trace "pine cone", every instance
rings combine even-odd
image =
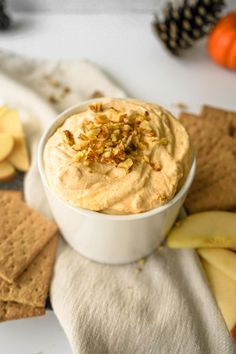
[[[175,7],[169,2],[164,9],[163,14],[165,18],[161,22],[157,16],[154,24],[154,28],[159,37],[172,54],[179,55],[181,51],[192,47],[195,41],[207,35],[213,26],[218,20],[220,12],[225,5],[224,0],[184,0],[182,5]]]
[[[6,13],[5,12],[5,2],[4,0],[0,0],[0,30],[5,30],[9,28],[10,24],[10,19]]]

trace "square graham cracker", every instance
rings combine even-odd
[[[236,142],[234,138],[226,133],[223,128],[219,127],[212,122],[201,118],[195,115],[188,113],[182,112],[179,117],[180,122],[184,125],[190,136],[191,141],[198,158],[206,156],[213,150],[218,151],[220,154],[223,150],[223,154],[227,150],[236,153]]]
[[[14,320],[44,315],[45,314],[45,310],[44,308],[28,306],[29,305],[24,305],[13,302],[6,302],[0,301],[0,322],[6,321],[9,320]]]
[[[218,127],[222,129],[223,128],[227,134],[235,138],[236,138],[236,112],[226,110],[219,108],[211,107],[213,106],[204,105],[201,112],[200,116],[204,119],[209,120],[207,121],[211,122]]]
[[[29,207],[22,201],[11,194],[4,193],[0,199],[0,258],[0,277],[11,283],[21,274],[49,241],[57,232],[57,226],[49,221],[45,218]]]
[[[14,190],[1,190],[0,188],[0,204],[1,202],[1,198],[5,196],[5,195],[9,195],[13,197],[15,197],[19,200],[22,200],[22,193],[18,191]]]
[[[197,159],[197,166],[195,178],[185,201],[185,206],[188,212],[191,213],[210,210],[230,210],[236,208],[236,157],[229,151],[225,151],[219,155],[217,150],[213,153],[209,153],[208,156]]]
[[[57,243],[57,236],[54,236],[27,268],[23,272],[12,284],[10,284],[2,279],[0,279],[0,301],[8,302],[7,301],[20,303],[21,304],[30,305],[34,307],[44,307],[45,305],[47,295],[52,274],[55,255]]]
[[[180,120],[187,130],[189,134],[196,153],[197,163],[196,175],[185,202],[185,206],[190,213],[213,209],[222,210],[230,210],[236,207],[236,149],[235,138],[231,135],[228,121],[220,119],[215,123],[214,117],[208,118],[213,114],[213,109],[204,108],[203,111],[208,112],[206,116],[199,117],[193,114],[182,112],[180,115]]]
[[[187,112],[181,112],[179,118],[184,126],[185,124],[186,130],[189,126],[190,130],[193,122],[190,120],[193,118],[197,118],[197,120],[204,121],[209,124],[213,124],[215,128],[227,135],[236,138],[236,112],[224,110],[224,109],[217,108],[206,105],[203,105],[201,112],[199,116],[198,115]]]

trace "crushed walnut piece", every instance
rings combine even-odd
[[[145,258],[143,258],[139,259],[136,263],[136,267],[135,265],[134,271],[135,273],[139,273],[143,270],[145,262],[146,261]]]
[[[58,99],[53,95],[51,95],[48,97],[48,101],[53,104],[57,104],[58,103]]]
[[[51,103],[55,104],[59,102],[59,99],[63,99],[65,96],[71,92],[71,88],[67,85],[48,74],[45,74],[43,78],[51,87],[53,89],[53,93],[49,96],[48,99]],[[57,97],[54,95],[55,92]]]
[[[101,112],[103,108],[102,105],[102,103],[98,103],[100,102],[93,104],[92,103],[89,107],[92,111],[98,113],[96,112]]]
[[[188,109],[188,105],[186,103],[180,102],[175,102],[177,103],[173,103],[172,106],[176,107],[178,109],[183,110],[187,110]]]
[[[152,167],[154,171],[161,171],[161,165],[151,162],[150,157],[143,153],[148,147],[149,142],[156,142],[161,145],[167,145],[169,141],[165,138],[158,139],[150,124],[149,112],[145,110],[142,114],[132,111],[127,113],[117,111],[114,107],[104,108],[102,103],[98,102],[88,106],[93,115],[93,120],[84,119],[80,126],[80,131],[78,134],[79,143],[75,143],[75,139],[72,133],[67,130],[63,131],[64,137],[64,141],[76,151],[74,161],[86,163],[95,162],[106,164],[112,164],[117,167],[130,171],[133,165],[136,161],[144,161]]]
[[[61,83],[59,81],[52,78],[49,79],[49,84],[54,87],[60,87],[61,85]]]
[[[152,163],[151,161],[150,165],[153,169],[153,170],[157,171],[161,171],[161,165],[157,163]]]
[[[138,260],[138,264],[141,266],[143,266],[145,264],[145,260],[146,259],[142,258]]]
[[[64,130],[63,132],[64,136],[64,141],[69,145],[73,146],[75,143],[73,134],[68,130]]]
[[[93,98],[100,98],[105,96],[104,93],[98,90],[96,90],[91,94],[90,98],[92,99]]]
[[[69,86],[65,85],[64,87],[63,85],[63,93],[66,94],[70,92],[71,92],[71,88]]]

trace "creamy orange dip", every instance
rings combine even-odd
[[[104,99],[89,106],[84,110],[67,118],[48,140],[44,152],[44,166],[47,179],[50,186],[58,195],[73,206],[111,214],[129,214],[140,213],[162,205],[171,200],[183,183],[189,171],[191,163],[191,153],[189,137],[184,127],[167,111],[158,105],[136,100],[124,99]]]

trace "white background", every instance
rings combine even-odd
[[[174,104],[182,102],[188,105],[191,110],[197,111],[204,102],[210,104],[236,110],[236,72],[226,70],[215,65],[210,59],[206,50],[205,43],[201,43],[181,59],[176,59],[168,54],[151,31],[151,23],[154,17],[150,14],[142,15],[135,14],[117,15],[95,15],[31,14],[22,13],[14,15],[15,27],[10,32],[0,33],[0,48],[10,50],[28,56],[54,58],[87,58],[95,62],[102,68],[131,96],[160,103],[175,111]],[[0,354],[67,354],[71,353],[65,336],[53,314],[49,313],[46,317],[40,318],[9,322],[0,324]]]
[[[77,11],[81,13],[102,12],[106,12],[108,13],[116,11],[120,12],[125,11],[139,12],[146,13],[151,13],[158,10],[165,4],[170,0],[5,0],[9,3],[9,8],[15,10],[35,12],[41,11],[64,12],[72,12]],[[229,6],[235,4],[235,0],[224,0]],[[172,2],[177,4],[184,0],[171,0]]]

